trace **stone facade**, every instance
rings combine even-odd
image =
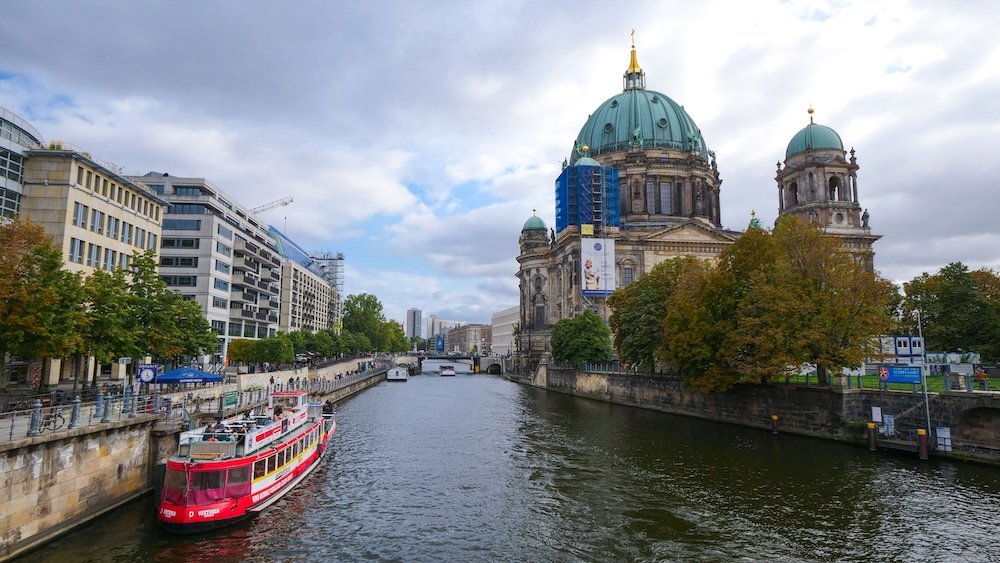
[[[0,474],[3,480],[0,489],[0,558],[10,557],[41,543],[124,502],[131,500],[148,491],[151,484],[150,461],[150,428],[155,416],[141,415],[130,421],[110,424],[96,432],[91,428],[83,428],[65,433],[31,438],[0,444]]]

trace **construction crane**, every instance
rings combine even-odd
[[[285,206],[293,202],[293,198],[289,196],[281,199],[277,200],[258,206],[254,208],[250,209],[250,212],[255,214],[270,210],[279,207]]]

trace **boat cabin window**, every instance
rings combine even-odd
[[[266,475],[267,471],[266,469],[267,461],[266,459],[260,459],[254,463],[254,467],[253,478],[256,479],[260,478]]]
[[[225,470],[210,470],[206,471],[191,471],[191,491],[189,494],[189,498],[192,504],[204,504],[221,500],[225,498],[224,492]]]
[[[226,487],[226,496],[231,498],[249,495],[251,491],[250,481],[251,467],[248,465],[229,469]]]
[[[167,469],[162,491],[162,499],[165,503],[177,505],[184,505],[187,494],[187,480],[185,470]]]

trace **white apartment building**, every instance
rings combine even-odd
[[[279,322],[279,330],[285,332],[300,330],[315,332],[326,330],[337,330],[339,323],[339,292],[335,285],[324,275],[325,271],[315,259],[284,234],[271,225],[269,233],[276,243],[276,247],[282,262]]]
[[[218,337],[218,348],[208,361],[216,365],[226,360],[229,341],[240,338],[255,339],[274,335],[278,328],[279,292],[281,277],[281,263],[266,224],[233,198],[203,178],[177,177],[163,173],[152,172],[130,179],[145,185],[171,204],[164,219],[159,272],[167,285],[198,302]]]
[[[507,356],[512,355],[516,352],[514,336],[514,330],[519,321],[519,306],[516,305],[509,308],[493,313],[491,317],[492,337],[492,354],[496,356]]]

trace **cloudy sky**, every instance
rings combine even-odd
[[[402,321],[409,306],[453,321],[488,322],[491,313],[516,304],[517,236],[533,208],[548,225],[554,224],[554,181],[587,115],[620,89],[629,54],[629,31],[635,28],[638,57],[650,87],[684,105],[719,158],[723,226],[743,230],[753,209],[768,226],[777,214],[775,167],[792,135],[807,123],[810,103],[817,122],[833,127],[858,154],[860,198],[876,234],[876,268],[898,282],[957,260],[974,267],[1000,267],[1000,43],[996,35],[1000,4],[987,1],[705,1],[556,2],[479,0],[410,2],[112,1],[7,0],[0,24],[0,104],[33,124],[46,139],[68,142],[135,175],[152,171],[205,178],[250,207],[291,195],[293,204],[260,215],[309,249],[345,252],[347,294],[370,292],[383,302],[388,317]]]

